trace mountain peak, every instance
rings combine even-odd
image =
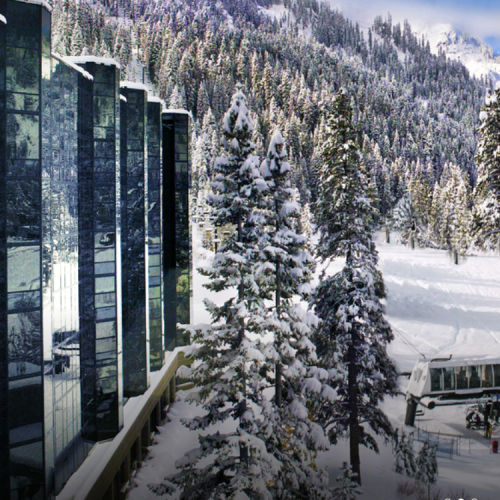
[[[438,24],[418,26],[417,32],[423,36],[428,40],[432,52],[438,54],[440,50],[444,51],[445,55],[452,60],[458,60],[464,64],[472,75],[478,78],[482,76],[488,77],[494,82],[500,81],[500,58],[495,58],[491,46],[448,23],[438,23]]]

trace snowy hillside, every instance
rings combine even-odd
[[[424,26],[417,30],[422,35],[428,40],[433,53],[437,55],[440,49],[445,52],[446,56],[453,60],[460,61],[464,64],[472,75],[478,78],[485,76],[489,77],[495,82],[500,80],[500,58],[493,57],[493,51],[490,46],[479,40],[470,36],[466,33],[454,28],[451,24],[445,24],[441,23],[430,26]]]
[[[458,266],[452,264],[447,253],[439,250],[423,249],[411,250],[396,244],[386,244],[379,234],[380,265],[388,289],[387,314],[395,334],[395,339],[389,347],[389,353],[395,359],[400,371],[411,370],[420,353],[428,357],[452,354],[456,357],[469,355],[491,357],[500,355],[500,258],[496,256],[472,256]],[[474,498],[489,500],[497,498],[499,455],[491,455],[489,444],[478,432],[465,428],[466,406],[434,408],[417,418],[417,429],[408,428],[404,431],[415,431],[415,450],[419,450],[425,437],[441,440],[438,454],[439,478],[434,491],[439,494],[436,498]],[[181,423],[181,419],[195,415],[199,410],[185,402],[181,391],[177,402],[169,410],[169,420],[160,429],[161,433],[157,438],[158,445],[152,447],[150,455],[134,480],[136,485],[128,495],[129,500],[150,500],[159,498],[147,488],[147,484],[161,482],[165,477],[175,472],[175,461],[197,445],[197,433],[188,431]],[[361,457],[364,494],[360,497],[369,500],[392,500],[416,498],[397,495],[398,485],[411,480],[393,472],[393,457],[391,445],[380,442],[380,455],[361,447]],[[349,455],[348,441],[343,440],[317,458],[318,465],[329,469],[331,485],[339,474],[339,468]],[[228,299],[208,293],[201,285],[207,279],[195,272],[194,305],[194,322],[203,322],[208,320],[202,301],[204,297],[220,300]],[[406,405],[403,397],[386,400],[383,407],[395,427],[402,429]],[[211,254],[199,247],[199,233],[195,232],[195,266],[205,265]],[[400,388],[403,393],[408,380],[400,377]],[[493,438],[500,438],[500,429],[496,428]],[[333,263],[331,271],[336,272],[339,263]]]

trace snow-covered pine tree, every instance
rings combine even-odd
[[[478,172],[477,183],[473,193],[474,203],[472,229],[471,233],[474,242],[478,247],[486,249],[500,248],[500,232],[498,232],[500,225],[500,157],[497,153],[500,142],[500,86],[498,82],[494,93],[485,98],[485,105],[480,115],[482,122],[479,130],[480,140],[477,148],[476,163]]]
[[[342,474],[336,478],[337,483],[340,483],[333,490],[335,500],[357,500],[358,495],[362,494],[362,491],[357,483],[350,467],[347,462],[343,462],[343,464],[340,470]]]
[[[311,312],[306,312],[298,301],[307,298],[311,293],[310,281],[315,261],[306,249],[307,238],[296,230],[300,208],[296,200],[297,194],[291,183],[291,168],[287,161],[284,141],[280,132],[276,129],[270,141],[267,157],[261,164],[261,173],[267,184],[265,204],[266,230],[263,238],[260,259],[256,264],[254,274],[261,277],[260,284],[268,299],[274,299],[261,326],[264,332],[272,334],[273,340],[266,345],[263,351],[267,361],[267,377],[269,385],[275,385],[274,398],[263,407],[264,425],[263,429],[268,449],[283,464],[279,480],[275,481],[275,498],[285,499],[308,498],[322,499],[331,498],[326,472],[317,472],[313,462],[316,451],[328,449],[329,441],[323,430],[311,417],[308,401],[312,399],[334,401],[336,396],[335,391],[328,385],[329,373],[317,367],[316,349],[310,339],[312,329],[318,325],[318,318]]]
[[[436,455],[437,451],[437,445],[429,446],[429,441],[425,440],[416,460],[416,467],[415,480],[425,484],[436,484],[438,472],[438,467]]]
[[[413,445],[413,433],[406,434],[403,429],[402,431],[394,451],[395,459],[394,469],[396,473],[413,477],[417,471],[415,461]]]
[[[315,334],[315,342],[322,367],[335,375],[334,385],[340,401],[316,408],[318,418],[328,430],[331,440],[335,441],[338,434],[349,432],[351,467],[361,485],[359,453],[360,443],[378,451],[378,446],[373,436],[366,431],[362,423],[367,423],[373,432],[387,439],[392,435],[392,428],[388,419],[378,406],[386,395],[397,395],[397,377],[395,365],[387,355],[386,347],[393,337],[390,326],[385,318],[382,300],[385,296],[385,288],[381,274],[377,267],[378,257],[372,237],[376,212],[370,201],[371,195],[365,176],[348,96],[343,89],[334,98],[327,124],[327,131],[322,152],[322,161],[319,166],[319,183],[321,187],[315,207],[314,218],[320,237],[315,253],[324,261],[340,257],[345,257],[345,264],[342,270],[333,276],[323,275],[313,297],[316,314],[323,320]]]
[[[211,279],[207,288],[213,291],[234,290],[234,296],[221,305],[204,301],[213,319],[212,325],[196,325],[188,327],[193,339],[192,356],[195,362],[190,375],[197,388],[187,399],[202,406],[206,412],[201,416],[186,420],[184,424],[194,431],[201,431],[213,424],[226,423],[225,431],[199,435],[200,447],[189,452],[176,463],[182,471],[169,479],[183,488],[183,498],[192,500],[209,498],[272,499],[271,490],[281,470],[281,464],[267,449],[262,429],[266,400],[262,397],[266,382],[261,370],[266,360],[260,349],[261,322],[265,320],[265,305],[254,275],[254,263],[258,261],[258,245],[262,225],[256,205],[266,184],[260,175],[258,158],[254,156],[251,139],[253,123],[246,105],[246,98],[240,89],[233,95],[231,105],[223,120],[223,144],[227,154],[216,161],[210,201],[215,226],[233,226],[233,234],[227,238],[215,256],[212,265],[201,271]]]
[[[425,227],[420,216],[414,206],[411,193],[407,191],[398,202],[394,208],[389,218],[392,230],[400,232],[399,241],[402,245],[407,245],[414,249],[417,243],[424,244],[427,240]]]
[[[448,163],[444,167],[440,185],[436,184],[434,189],[432,207],[432,227],[433,237],[440,246],[453,254],[455,263],[458,264],[459,257],[466,254],[469,244],[470,220],[471,216],[469,208],[469,188],[468,183],[457,165]]]

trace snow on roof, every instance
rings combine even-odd
[[[155,102],[159,103],[163,105],[164,103],[164,101],[160,98],[156,96],[149,94],[148,95],[148,102]]]
[[[120,69],[121,67],[119,63],[115,60],[111,58],[98,57],[94,56],[72,56],[68,57],[65,57],[65,60],[68,60],[75,64],[79,64],[92,63],[107,65],[113,65]]]
[[[127,102],[127,99],[124,95],[120,94],[119,96],[121,101],[122,100],[125,102]]]
[[[70,61],[67,57],[63,57],[56,53],[52,52],[51,54],[53,58],[54,58],[63,63],[82,74],[84,77],[90,80],[93,80],[93,76],[89,73],[79,66]]]
[[[162,111],[162,113],[179,114],[183,114],[190,115],[190,114],[187,110],[183,109],[168,109],[164,108]]]
[[[6,19],[1,13],[0,15],[0,21],[4,23],[5,24],[7,24],[7,20]]]
[[[22,2],[27,3],[44,6],[43,7],[50,12],[52,12],[52,7],[50,3],[46,0],[17,0]]]
[[[120,83],[120,87],[122,88],[126,88],[146,91],[148,90],[146,86],[144,84],[130,81],[121,81]]]
[[[90,453],[75,473],[71,476],[61,492],[58,496],[58,498],[77,500],[83,500],[87,498],[90,491],[101,474],[102,470],[111,459],[139,415],[144,405],[153,394],[161,380],[171,368],[172,363],[174,363],[178,354],[184,350],[182,347],[177,347],[174,351],[166,353],[165,363],[161,370],[150,374],[150,387],[143,395],[136,397],[130,398],[124,406],[124,426],[114,439],[97,443],[92,449]]]

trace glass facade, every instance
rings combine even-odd
[[[114,437],[123,426],[122,345],[121,301],[121,266],[120,159],[119,69],[114,63],[106,64],[95,62],[93,58],[78,57],[69,59],[83,68],[94,79],[90,80],[83,74],[79,72],[78,125],[78,196],[80,213],[79,222],[79,301],[81,325],[81,367],[83,435],[86,440],[97,441]]]
[[[0,12],[8,21],[7,25],[0,23],[0,142],[0,199],[2,204],[0,219],[0,336],[1,390],[0,394],[1,429],[2,483],[10,492],[10,499],[23,498],[28,491],[32,499],[41,499],[44,495],[44,389],[43,385],[44,357],[42,346],[42,181],[41,167],[42,153],[41,129],[42,123],[41,105],[42,77],[46,77],[46,64],[50,59],[50,15],[42,6],[2,0],[0,4]]]
[[[148,182],[148,232],[149,254],[149,310],[150,344],[150,367],[152,371],[162,368],[164,358],[163,313],[162,297],[163,293],[162,246],[162,206],[161,201],[162,185],[161,152],[161,112],[162,104],[160,100],[150,99],[147,104],[147,150]]]
[[[167,111],[162,112],[163,148],[163,255],[164,289],[165,339],[165,348],[170,351],[175,347],[188,344],[190,339],[176,328],[177,323],[186,324],[190,322],[191,304],[191,270],[192,266],[190,222],[189,217],[190,163],[189,140],[189,115],[185,112]]]
[[[91,57],[61,58],[51,53],[51,15],[45,6],[36,1],[0,0],[0,12],[8,22],[0,21],[0,482],[6,486],[2,496],[9,500],[45,500],[57,495],[97,441],[113,438],[122,429],[124,398],[142,394],[149,386],[149,372],[163,366],[164,351],[189,341],[176,333],[176,322],[189,323],[191,264],[188,201],[189,186],[188,117],[185,113],[161,113],[161,100],[153,98],[148,102],[145,88],[137,84],[120,84],[120,69],[114,61]]]
[[[147,272],[149,260],[148,251],[148,229],[147,128],[147,91],[141,84],[129,84],[123,82],[119,93],[125,98],[120,100],[121,120],[121,208],[122,242],[121,250],[122,260],[123,342],[123,380],[125,397],[132,397],[144,393],[149,385],[149,281]]]

